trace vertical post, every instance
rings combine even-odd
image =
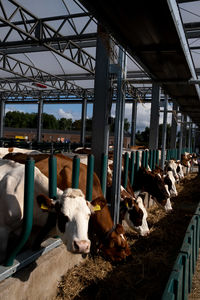
[[[123,138],[124,128],[124,120],[125,102],[125,98],[123,84],[124,79],[125,81],[126,71],[126,55],[123,49],[119,48],[118,66],[119,66],[118,74],[117,79],[117,93],[115,125],[114,142],[114,153],[113,176],[112,184],[111,201],[111,213],[113,218],[114,224],[117,224],[119,220],[120,196],[121,177],[122,155]]]
[[[157,149],[158,147],[158,138],[159,122],[159,118],[160,100],[160,88],[158,84],[157,83],[153,83],[152,88],[152,98],[151,107],[150,124],[150,128],[149,145],[149,149]]]
[[[192,149],[191,143],[192,129],[192,123],[190,117],[189,119],[189,123],[188,138],[188,146],[189,152],[192,152],[191,147]]]
[[[73,159],[73,163],[72,176],[72,188],[78,189],[79,185],[79,180],[80,164],[80,159],[76,154]]]
[[[5,100],[3,99],[1,99],[0,106],[0,138],[3,138],[4,134],[4,122],[5,106]]]
[[[87,100],[85,96],[85,94],[82,100],[82,111],[81,126],[81,136],[80,141],[82,146],[84,147],[85,143],[85,134],[86,128],[87,112]]]
[[[100,178],[101,186],[104,197],[106,197],[106,193],[107,177],[107,171],[108,159],[108,155],[102,154],[101,165],[101,176]]]
[[[149,156],[150,154],[149,161],[149,165],[151,170],[153,170],[153,150],[149,150]]]
[[[38,104],[38,113],[37,128],[37,142],[41,142],[41,138],[42,126],[42,122],[43,106],[43,99],[40,97]]]
[[[126,152],[124,156],[124,173],[123,182],[123,186],[126,190],[128,180],[128,176],[129,164],[129,154]]]
[[[187,128],[187,116],[185,113],[183,116],[183,128],[182,143],[182,148],[186,148],[186,142]]]
[[[168,98],[166,94],[164,97],[164,108],[163,119],[162,136],[162,142],[161,159],[161,168],[164,169],[165,158],[166,144],[167,128],[167,116],[168,102]]]
[[[131,146],[135,145],[135,141],[136,127],[137,111],[137,100],[135,99],[132,104],[132,111],[131,126],[131,139],[130,144]]]
[[[135,153],[133,150],[131,153],[130,168],[130,182],[131,186],[133,185],[134,181],[135,166]]]
[[[176,147],[176,142],[177,126],[177,122],[175,116],[175,115],[177,111],[177,104],[175,103],[173,103],[173,111],[172,115],[171,128],[170,146],[171,149],[175,149]]]
[[[109,136],[109,118],[111,109],[112,101],[110,85],[110,76],[109,72],[110,60],[110,48],[111,50],[110,42],[110,38],[109,34],[105,31],[101,25],[98,25],[97,39],[96,56],[96,61],[95,80],[94,89],[95,99],[93,107],[92,137],[92,152],[95,158],[95,171],[99,177],[101,173],[101,161],[102,153],[106,155],[108,154]]]
[[[140,161],[139,151],[136,151],[136,173],[139,169],[139,159]]]
[[[20,251],[27,241],[32,229],[33,215],[34,194],[34,164],[35,164],[34,160],[30,157],[31,158],[28,158],[25,164],[24,193],[24,200],[23,217],[22,232],[17,242],[17,244],[13,249],[11,253],[7,259],[5,265],[7,266],[11,266],[16,256]]]
[[[178,157],[179,161],[181,158],[182,146],[183,132],[183,116],[181,113],[181,122],[180,129],[179,142]]]
[[[49,158],[49,197],[53,199],[56,199],[57,197],[57,158],[52,155]]]
[[[92,201],[93,184],[93,180],[94,166],[94,156],[90,154],[89,156],[88,154],[88,158],[87,173],[87,177],[86,194],[86,198],[88,201]]]
[[[149,151],[147,150],[145,150],[146,154],[145,164],[145,168],[148,169],[149,157]]]

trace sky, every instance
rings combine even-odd
[[[40,52],[38,58],[38,53],[18,54],[14,55],[15,57],[44,70],[48,72],[56,74],[73,73],[83,73],[84,71],[79,69],[78,67],[54,53],[48,52]],[[31,0],[17,0],[21,4],[38,17],[46,17],[56,15],[63,15],[67,8],[72,13],[81,12],[80,8],[71,0],[42,0],[42,2],[38,0],[33,1]],[[81,119],[81,104],[48,104],[50,105],[45,104],[43,111],[45,113],[54,115],[58,119],[63,118],[72,118],[72,120]],[[192,3],[184,3],[180,5],[181,9],[180,11],[184,22],[200,21],[200,1]],[[138,103],[138,108],[136,130],[143,130],[148,126],[149,128],[150,118],[150,104],[144,104]],[[7,104],[5,108],[5,112],[10,111],[33,112],[37,113],[37,105],[33,104],[21,105]],[[126,104],[125,109],[125,116],[131,123],[132,104]],[[200,51],[192,51],[193,58],[196,65],[200,67]],[[128,71],[135,70],[139,70],[138,66],[133,64],[128,58],[127,69]],[[87,119],[92,117],[93,104],[87,104]],[[81,29],[81,22],[85,22],[88,20],[80,19],[75,19],[77,30]],[[83,87],[93,87],[93,81],[81,82],[81,83]],[[200,44],[200,39],[196,39],[189,42],[196,46],[196,45]],[[85,49],[95,57],[95,49],[93,48]],[[94,23],[86,30],[93,32],[96,25]],[[69,35],[73,33],[73,29],[68,25],[67,30]],[[115,105],[112,106],[111,115],[115,116]],[[56,28],[60,25],[53,22],[49,24]],[[12,5],[7,2],[11,13],[13,9]],[[171,114],[168,114],[168,123],[171,123]],[[163,115],[164,114],[160,113],[160,123],[162,123]],[[1,31],[1,35],[3,35],[3,31]],[[76,82],[75,83],[80,84],[80,82]],[[17,13],[16,15],[16,21],[17,19]]]

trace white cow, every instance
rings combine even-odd
[[[21,153],[36,154],[42,153],[41,152],[37,150],[23,149],[24,148],[11,147],[5,148],[7,147],[3,148],[5,147],[0,147],[0,158],[3,158],[6,154],[11,153],[18,153],[16,152]]]
[[[90,203],[86,201],[83,193],[79,190],[69,188],[63,192],[59,189],[57,189],[57,199],[56,202],[44,195],[48,195],[48,178],[41,173],[39,169],[35,167],[34,178],[34,200],[33,225],[44,226],[47,219],[48,213],[44,213],[44,208],[56,212],[55,217],[57,217],[57,233],[66,245],[68,251],[78,253],[88,253],[90,249],[90,242],[87,235],[89,218],[92,210]],[[0,160],[0,243],[0,261],[4,261],[10,234],[14,234],[18,236],[21,232],[23,215],[24,177],[25,166],[9,160]],[[41,210],[37,202],[37,197],[39,203],[43,205]]]

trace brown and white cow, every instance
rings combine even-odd
[[[97,233],[102,233],[99,236],[100,242],[103,246],[101,247],[108,256],[113,260],[121,260],[130,255],[130,250],[127,243],[124,233],[123,227],[120,225],[115,226],[110,215],[109,209],[106,201],[103,196],[100,183],[98,176],[94,172],[93,179],[93,185],[92,200],[91,204],[95,207],[95,212],[91,216],[91,221],[94,226],[98,228]],[[72,186],[72,173],[73,161],[72,159],[61,154],[54,154],[57,159],[57,186],[62,190]],[[44,175],[48,177],[48,164],[49,154],[37,154],[35,155],[30,155],[35,161],[35,165]],[[82,191],[85,196],[86,194],[87,166],[83,164],[80,164],[79,187]],[[28,156],[25,154],[18,153],[14,154],[11,153],[7,155],[6,154],[5,159],[10,159],[18,162],[24,164]],[[93,205],[98,201],[98,206]],[[101,238],[103,234],[104,238]]]
[[[34,173],[34,197],[33,220],[33,227],[42,228],[45,224],[49,213],[45,213],[42,211],[49,211],[54,214],[57,231],[66,246],[68,251],[75,253],[88,253],[90,250],[90,242],[88,238],[88,228],[89,218],[91,214],[91,204],[85,200],[85,198],[81,190],[69,188],[62,191],[57,188],[57,200],[54,201],[48,197],[48,179],[36,166]],[[0,261],[4,261],[6,253],[11,249],[7,248],[9,237],[14,235],[15,237],[19,236],[22,230],[22,225],[24,201],[24,176],[25,170],[24,165],[8,160],[0,160],[0,233]],[[37,200],[41,204],[42,204],[40,208],[37,204]]]

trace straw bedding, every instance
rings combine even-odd
[[[127,228],[126,233],[127,238],[132,251],[132,259],[120,264],[114,264],[106,260],[100,256],[90,256],[81,264],[68,271],[62,278],[58,285],[57,296],[53,300],[67,299],[80,300],[90,300],[99,299],[108,300],[117,299],[149,300],[160,299],[166,283],[179,250],[187,227],[200,199],[200,189],[199,187],[200,177],[195,173],[186,176],[184,179],[177,187],[179,193],[178,197],[172,198],[173,211],[168,214],[156,206],[148,209],[148,222],[150,229],[150,234],[146,237],[140,237],[134,232]]]

